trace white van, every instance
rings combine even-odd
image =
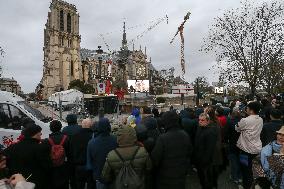
[[[25,122],[33,121],[42,128],[42,138],[46,138],[50,135],[49,124],[50,120],[45,117],[39,110],[33,108],[29,103],[19,96],[9,92],[4,91],[0,91],[0,145],[4,146],[4,148],[10,145],[11,143],[15,142],[20,135]],[[64,127],[67,123],[63,123]]]

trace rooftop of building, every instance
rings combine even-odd
[[[13,77],[11,78],[0,78],[0,80],[4,81],[13,82],[17,82]]]

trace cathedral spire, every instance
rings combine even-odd
[[[122,45],[122,49],[127,50],[128,49],[127,45],[126,32],[125,22],[124,21],[123,30],[123,36]]]

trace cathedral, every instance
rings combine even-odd
[[[151,63],[151,58],[148,60],[145,46],[144,53],[140,46],[140,50],[134,50],[134,44],[132,50],[129,50],[127,42],[125,24],[124,22],[123,29],[122,44],[120,49],[118,51],[110,52],[104,52],[100,47],[96,50],[92,50],[81,48],[80,45],[81,37],[79,33],[79,16],[75,5],[70,4],[60,0],[52,0],[50,6],[50,10],[44,32],[44,52],[43,75],[36,91],[41,93],[43,99],[47,99],[52,93],[62,90],[67,90],[70,82],[78,79],[92,85],[96,89],[97,84],[103,82],[108,81],[112,82],[113,86],[125,88],[127,80],[151,80],[151,73],[156,71]]]

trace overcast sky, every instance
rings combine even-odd
[[[104,50],[107,50],[99,34],[110,33],[105,35],[106,40],[112,50],[117,50],[121,46],[123,21],[125,20],[127,27],[142,25],[142,26],[127,31],[127,38],[129,42],[152,24],[149,23],[167,15],[170,23],[163,22],[144,36],[135,42],[135,48],[147,46],[147,53],[148,57],[152,57],[152,63],[156,69],[175,67],[177,76],[181,73],[180,62],[180,39],[178,35],[175,41],[171,46],[169,43],[183,19],[184,15],[189,11],[192,13],[189,20],[185,25],[184,31],[185,43],[186,80],[191,82],[198,76],[204,76],[208,77],[210,82],[218,80],[218,76],[211,69],[215,61],[215,57],[199,51],[205,37],[215,17],[222,14],[226,10],[240,6],[240,0],[145,0],[141,1],[135,0],[109,0],[105,1],[93,0],[66,0],[70,3],[75,4],[80,15],[80,24],[81,48],[97,49],[98,44],[102,46]],[[47,20],[47,15],[49,10],[50,0],[0,0],[0,44],[4,49],[6,53],[4,58],[0,58],[0,63],[4,68],[3,73],[5,77],[14,77],[20,84],[24,92],[32,92],[42,77],[43,57],[43,40],[44,26]],[[132,49],[132,45],[128,48]]]

